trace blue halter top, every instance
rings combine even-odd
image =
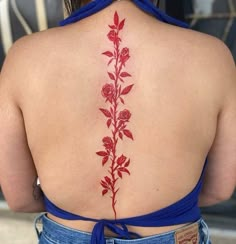
[[[96,13],[101,10],[113,3],[114,0],[94,0],[89,3],[73,13],[66,19],[60,22],[60,25],[63,26],[73,23],[74,23]],[[152,15],[158,19],[166,23],[172,24],[178,26],[186,28],[189,28],[189,25],[166,14],[156,7],[151,1],[152,0],[132,0],[136,5],[144,11]]]
[[[141,237],[136,233],[129,232],[129,231],[126,225],[149,227],[157,227],[174,225],[187,223],[190,222],[194,222],[201,218],[200,211],[198,205],[198,197],[201,189],[204,170],[207,162],[207,158],[200,178],[196,186],[190,193],[180,200],[158,211],[141,216],[113,220],[105,219],[96,219],[80,216],[61,209],[55,205],[44,195],[44,199],[46,211],[60,218],[68,220],[80,220],[97,222],[96,223],[92,231],[91,244],[105,244],[104,228],[106,227],[119,236],[119,238],[132,239],[132,236]],[[89,16],[103,9],[112,3],[114,0],[94,0],[73,13],[66,19],[60,22],[61,27],[76,22]],[[171,24],[186,28],[188,28],[188,25],[167,15],[152,4],[150,0],[132,0],[138,7],[162,21]]]

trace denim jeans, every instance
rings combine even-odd
[[[35,220],[35,229],[39,240],[38,244],[90,244],[91,237],[91,233],[87,232],[81,231],[67,227],[56,222],[48,218],[45,214],[40,214]],[[175,244],[180,243],[185,244],[189,243],[193,244],[197,244],[196,242],[192,241],[177,242],[175,238],[176,232],[181,231],[182,228],[186,228],[186,226],[174,230],[166,232],[164,233],[150,236],[136,239],[126,240],[113,237],[106,237],[106,244],[167,244]],[[199,219],[195,224],[197,224],[199,232],[199,244],[211,244],[209,234],[208,227],[203,219]],[[43,224],[40,229],[40,223]],[[186,225],[191,227],[192,224]]]

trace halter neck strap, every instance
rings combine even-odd
[[[62,26],[63,26],[74,23],[83,19],[98,12],[113,3],[113,0],[94,0],[75,11],[67,18],[59,23],[61,27]],[[169,16],[154,5],[151,1],[152,0],[132,0],[132,2],[136,4],[139,8],[148,13],[154,16],[161,21],[178,26],[185,28],[189,28],[189,25],[186,23]]]

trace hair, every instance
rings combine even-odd
[[[69,15],[76,10],[80,8],[81,8],[82,4],[82,0],[64,0],[65,4],[66,10]]]
[[[70,15],[73,12],[77,10],[89,2],[91,1],[89,0],[64,0],[67,13]],[[159,6],[160,2],[160,0],[152,0],[156,6]]]

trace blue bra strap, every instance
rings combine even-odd
[[[74,23],[91,15],[94,14],[103,9],[109,5],[113,3],[113,0],[94,0],[80,8],[80,9],[72,13],[69,17],[59,23],[61,24],[59,25],[64,26],[73,23]],[[164,22],[178,26],[186,28],[190,28],[188,24],[176,19],[169,16],[162,11],[158,8],[149,0],[132,0],[134,3],[144,11],[154,16],[158,19]]]

